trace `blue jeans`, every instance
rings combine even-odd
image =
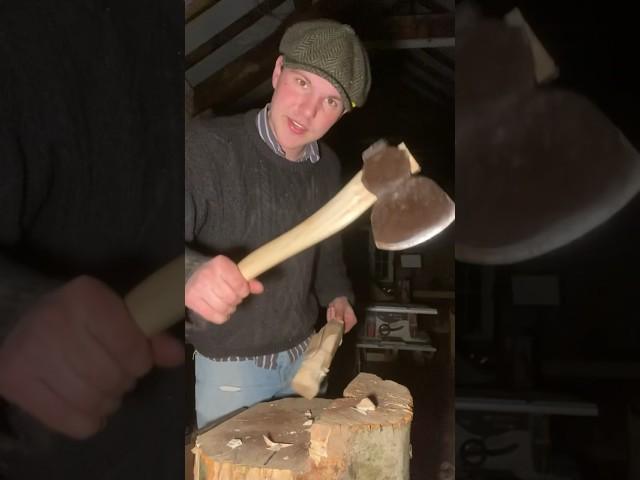
[[[215,361],[207,358],[197,352],[195,354],[195,396],[197,427],[201,428],[227,414],[243,407],[248,407],[260,402],[272,399],[296,395],[290,387],[290,383],[300,366],[303,356],[299,357],[295,362],[291,362],[288,354],[285,350],[277,355],[277,367],[273,369],[268,369],[257,366],[253,360],[229,361]]]

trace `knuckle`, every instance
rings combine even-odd
[[[222,324],[229,320],[230,316],[229,310],[225,312],[216,312],[212,317],[212,323],[217,324]]]
[[[225,257],[221,255],[217,255],[219,256],[214,257],[208,262],[205,265],[213,270],[216,270],[225,268],[229,264],[229,260]]]
[[[68,284],[68,288],[74,291],[79,294],[87,294],[101,288],[102,286],[101,282],[94,278],[88,275],[80,275],[72,279]]]
[[[68,419],[67,424],[63,428],[63,432],[69,436],[77,440],[86,440],[96,434],[100,430],[103,425],[103,422],[101,418],[97,416],[87,416],[77,414]]]

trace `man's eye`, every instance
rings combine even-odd
[[[296,78],[296,81],[298,85],[303,87],[307,85],[307,83],[304,79],[300,78]]]
[[[328,98],[327,101],[328,105],[332,108],[336,108],[340,107],[340,102],[334,98]]]

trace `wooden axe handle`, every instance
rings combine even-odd
[[[373,205],[377,198],[363,186],[361,179],[362,169],[351,179],[351,181],[320,209],[297,226],[257,249],[239,262],[238,266],[245,279],[251,280],[278,264],[304,250],[318,243],[346,227]],[[136,287],[125,297],[125,301],[135,321],[148,336],[162,331],[184,318],[184,254],[153,274]],[[410,159],[411,172],[415,174],[420,171],[420,166],[402,142],[398,148],[407,152]]]
[[[148,277],[125,296],[125,302],[133,318],[145,334],[149,336],[159,333],[184,318],[184,273],[185,257],[181,255]]]
[[[292,388],[295,392],[308,399],[314,398],[318,393],[321,383],[326,376],[334,356],[342,341],[344,330],[344,323],[339,321],[332,320],[327,322],[323,328],[317,333],[313,335],[305,352],[303,361],[300,368],[294,377],[291,384]]]

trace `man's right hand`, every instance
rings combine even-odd
[[[184,344],[165,333],[147,339],[131,316],[123,300],[107,286],[94,278],[84,276],[77,278],[44,296],[24,314],[0,346],[0,395],[52,429],[76,439],[84,439],[98,432],[105,424],[106,420],[118,407],[123,396],[135,386],[137,379],[146,373],[155,365],[162,367],[175,367],[184,362]]]
[[[220,255],[201,265],[194,273],[185,284],[185,305],[190,309],[212,323],[219,324],[226,322],[239,304],[250,294],[261,294],[264,289],[262,283],[257,280],[246,281],[235,262],[224,256]]]

